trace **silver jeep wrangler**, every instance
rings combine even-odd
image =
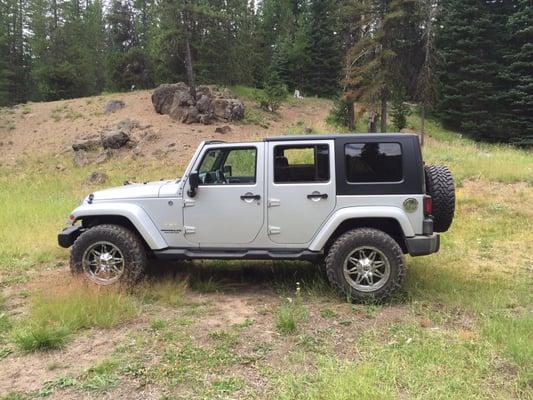
[[[150,258],[179,259],[231,259],[306,260],[324,263],[329,281],[339,292],[355,301],[383,300],[391,296],[401,285],[405,270],[404,253],[416,256],[437,252],[439,248],[439,232],[447,231],[453,219],[455,198],[452,176],[445,166],[424,166],[417,135],[404,134],[344,134],[273,137],[259,142],[237,143],[207,141],[200,144],[181,179],[132,184],[91,193],[70,215],[71,225],[58,235],[59,245],[66,248],[72,246],[70,262],[72,270],[103,286],[117,282],[131,284],[141,280]]]

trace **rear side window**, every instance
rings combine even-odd
[[[329,159],[329,146],[326,144],[322,145],[299,145],[275,146],[274,151],[274,183],[299,183],[326,182],[330,180]]]
[[[353,183],[384,182],[397,182],[402,181],[403,177],[402,164],[402,150],[399,143],[350,143],[345,145],[345,154],[346,176],[348,182]]]

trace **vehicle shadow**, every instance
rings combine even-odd
[[[238,261],[202,260],[200,261],[190,261],[176,262],[156,261],[151,263],[147,273],[147,279],[152,282],[161,282],[169,280],[174,280],[179,282],[186,281],[189,287],[193,290],[201,292],[217,292],[228,293],[254,291],[252,292],[263,291],[276,292],[281,294],[294,293],[298,285],[304,294],[326,295],[330,296],[335,295],[328,282],[326,275],[321,266],[309,262],[293,261]]]

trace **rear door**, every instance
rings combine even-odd
[[[309,243],[322,224],[333,211],[336,203],[335,182],[334,145],[333,140],[319,140],[315,141],[306,140],[302,141],[290,141],[268,142],[268,178],[268,201],[267,205],[268,223],[268,233],[271,241],[280,244],[304,244]]]

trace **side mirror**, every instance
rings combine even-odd
[[[188,175],[190,189],[187,192],[188,196],[193,197],[195,197],[197,189],[199,185],[199,175],[197,171],[193,171]]]

